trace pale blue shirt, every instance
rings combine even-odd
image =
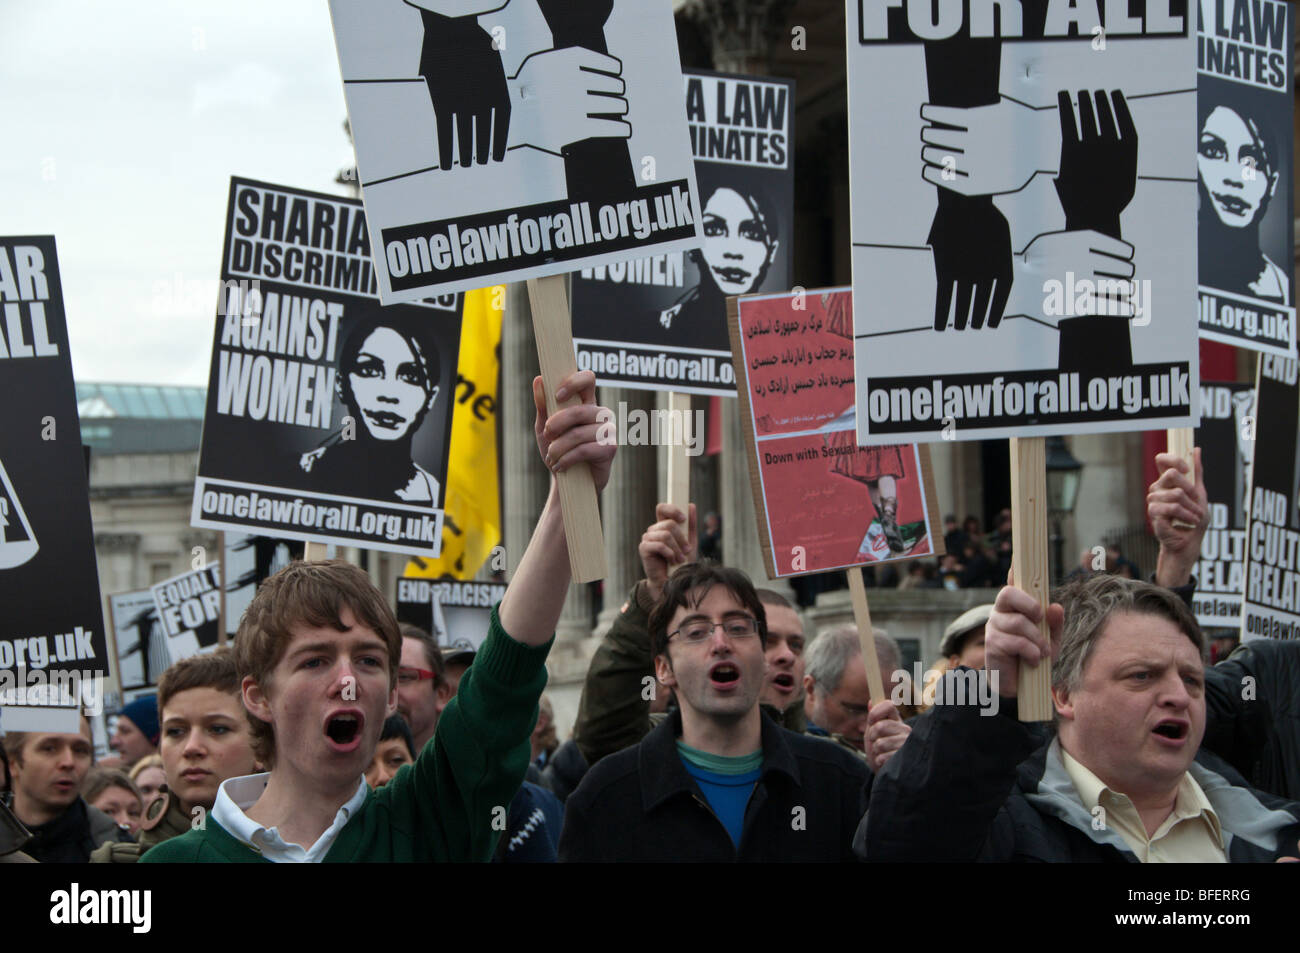
[[[267,828],[248,817],[245,811],[257,801],[267,785],[270,773],[229,778],[220,785],[211,817],[235,839],[257,851],[268,861],[280,863],[319,863],[328,852],[341,830],[364,804],[369,789],[363,775],[354,796],[339,809],[332,823],[309,849],[282,839],[277,828]]]

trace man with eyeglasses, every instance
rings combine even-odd
[[[454,693],[447,690],[444,659],[433,636],[414,625],[405,624],[401,626],[402,646],[397,682],[398,700],[398,712],[409,724],[417,753],[421,750],[434,735],[439,715]]]
[[[670,575],[648,622],[658,682],[675,690],[679,708],[638,744],[608,756],[592,767],[568,801],[559,851],[560,861],[704,862],[852,860],[851,839],[864,809],[869,773],[865,764],[837,746],[786,730],[760,712],[759,698],[766,680],[766,609],[742,572],[714,564],[690,563]]]

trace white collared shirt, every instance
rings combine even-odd
[[[227,779],[221,784],[212,811],[212,818],[235,839],[257,851],[268,861],[282,863],[319,863],[328,852],[342,829],[364,804],[369,789],[364,777],[360,778],[358,790],[351,799],[339,809],[332,823],[309,849],[282,839],[277,828],[267,828],[248,817],[245,811],[259,799],[270,778],[269,772]]]

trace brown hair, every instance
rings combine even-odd
[[[1170,590],[1148,583],[1099,572],[1067,584],[1054,597],[1064,608],[1064,621],[1058,658],[1052,669],[1052,688],[1067,688],[1072,691],[1079,687],[1090,655],[1111,616],[1123,612],[1158,616],[1171,622],[1193,642],[1203,663],[1207,660],[1207,642],[1193,615],[1181,598]]]
[[[87,803],[91,803],[108,788],[115,787],[125,790],[132,794],[143,803],[143,799],[140,791],[134,782],[126,773],[119,769],[96,766],[91,768],[83,783],[81,795]]]
[[[341,632],[346,631],[341,619],[341,610],[348,607],[358,623],[374,631],[386,644],[388,650],[390,689],[395,688],[403,639],[392,609],[365,571],[345,561],[335,559],[311,562],[295,561],[263,582],[244,615],[235,642],[235,661],[240,683],[248,676],[266,691],[274,668],[285,655],[296,626],[331,627]],[[269,769],[274,764],[275,744],[273,726],[249,713],[254,757]]]
[[[234,653],[231,648],[221,648],[209,654],[190,656],[175,663],[166,670],[159,679],[157,704],[160,716],[167,703],[176,695],[185,691],[198,688],[209,688],[240,697],[240,677],[236,667]]]
[[[767,637],[765,609],[748,577],[741,571],[710,562],[684,564],[672,573],[665,585],[663,596],[649,615],[648,628],[653,654],[668,657],[668,626],[677,608],[699,604],[714,585],[721,585],[729,591],[756,620],[761,643],[766,646]],[[701,590],[697,598],[691,599],[691,593],[697,589]]]

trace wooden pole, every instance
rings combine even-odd
[[[885,691],[877,653],[863,576],[863,567],[852,567],[847,570],[848,579],[854,616],[858,630],[861,650],[867,677],[871,703],[874,705],[887,698]]]
[[[1174,455],[1185,461],[1189,466],[1188,476],[1194,483],[1195,475],[1194,447],[1195,443],[1194,430],[1190,428],[1175,428],[1167,430],[1167,448],[1169,453]],[[1193,525],[1183,520],[1176,519],[1171,521],[1175,528],[1186,530],[1196,529]]]
[[[1012,438],[1010,442],[1010,463],[1012,511],[1013,576],[1015,585],[1036,599],[1044,610],[1039,632],[1051,643],[1046,613],[1050,598],[1046,493],[1045,438],[1034,438]],[[1050,694],[1051,655],[1032,667],[1022,661],[1019,668],[1018,709],[1020,721],[1050,721],[1053,710]]]
[[[548,415],[579,403],[581,398],[574,394],[562,404],[556,402],[554,392],[561,382],[577,370],[564,275],[528,279],[527,283]],[[606,573],[605,550],[596,490],[589,466],[581,464],[556,475],[562,510],[573,582],[584,583],[602,579]]]
[[[327,544],[323,542],[308,541],[304,547],[304,560],[309,562],[323,560],[327,558]]]
[[[669,392],[669,430],[672,438],[667,441],[667,502],[678,507],[685,513],[689,514],[690,490],[690,462],[687,453],[687,439],[691,422],[691,398],[689,394]],[[672,424],[681,420],[682,428],[680,434]]]

